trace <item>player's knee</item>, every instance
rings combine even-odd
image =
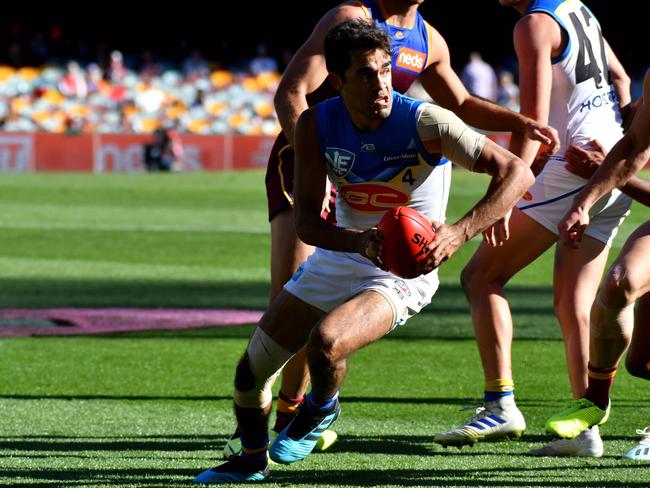
[[[643,379],[650,380],[650,358],[646,358],[644,359],[636,357],[632,354],[628,354],[625,365],[628,372],[632,375]]]
[[[310,334],[308,346],[309,363],[319,367],[329,367],[335,364],[342,359],[343,348],[340,339],[334,334],[320,327],[315,327]]]
[[[628,268],[619,263],[613,266],[608,273],[603,283],[600,295],[603,304],[610,308],[622,308],[630,304],[635,300],[637,291],[636,281],[633,275]]]
[[[484,283],[485,277],[478,266],[474,265],[473,261],[469,262],[462,271],[460,277],[461,285],[467,297],[470,298],[480,289],[481,283]]]
[[[236,369],[234,401],[238,406],[246,408],[263,408],[270,404],[272,397],[272,386],[284,364],[289,360],[293,353],[278,344],[267,334],[258,327],[251,338],[246,352],[241,359]]]
[[[576,324],[580,327],[588,328],[590,321],[590,314],[588,309],[577,308],[575,300],[572,294],[568,296],[561,294],[556,294],[553,299],[553,310],[561,325],[568,324]]]
[[[477,294],[484,293],[493,289],[501,289],[505,284],[506,280],[501,279],[501,277],[492,273],[484,266],[471,260],[462,271],[460,279],[462,288],[469,299]]]
[[[469,288],[471,280],[471,272],[468,268],[468,266],[467,266],[461,271],[460,280],[461,286],[463,290],[468,298],[470,295],[470,290]]]

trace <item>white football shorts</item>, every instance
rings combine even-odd
[[[372,262],[358,254],[337,252],[316,248],[315,252],[300,266],[294,275],[284,286],[287,291],[301,300],[325,312],[329,312],[365,290],[376,291],[385,297],[393,309],[394,315],[393,328],[404,323],[424,307],[429,304],[439,285],[437,270],[413,279],[404,279],[376,267]]]
[[[557,226],[572,204],[574,196],[585,186],[586,180],[569,172],[565,167],[565,161],[559,158],[549,160],[533,185],[519,202],[517,207],[551,232],[558,234]],[[632,202],[631,198],[616,189],[602,198],[590,209],[591,222],[584,233],[610,247],[620,225],[628,214]]]

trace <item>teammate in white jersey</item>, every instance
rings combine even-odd
[[[561,141],[561,149],[548,162],[532,187],[513,211],[508,225],[497,225],[487,233],[486,239],[463,271],[461,280],[470,304],[485,377],[485,407],[463,425],[434,437],[439,444],[463,446],[485,439],[520,437],[527,426],[514,401],[514,386],[511,363],[512,319],[503,288],[511,278],[558,241],[557,225],[585,181],[565,170],[564,152],[572,144],[584,144],[596,138],[608,149],[622,136],[620,106],[627,106],[630,101],[628,76],[602,36],[599,23],[585,5],[578,0],[499,0],[501,5],[514,7],[522,16],[514,28],[514,42],[520,69],[521,113],[557,128]],[[595,297],[611,243],[630,206],[630,199],[614,189],[593,206],[591,223],[586,232],[580,250],[556,245],[554,276],[554,310],[559,320],[564,340],[569,377],[574,397],[580,397],[587,385],[589,312]],[[602,442],[596,427],[568,443],[554,444],[532,452],[538,455],[602,456]],[[540,145],[513,135],[510,149],[529,164],[533,159]]]
[[[650,220],[635,230],[626,242],[620,254],[608,272],[592,309],[590,335],[590,364],[597,374],[590,374],[587,389],[579,400],[575,400],[568,408],[547,420],[546,428],[556,435],[566,438],[573,438],[591,426],[601,424],[607,420],[609,412],[609,394],[619,362],[628,346],[629,350],[626,360],[627,370],[634,376],[650,379],[650,263]],[[600,197],[615,187],[628,186],[632,175],[648,164],[650,157],[650,70],[647,70],[644,82],[644,100],[636,115],[628,132],[614,147],[583,190],[577,194],[571,207],[558,226],[562,240],[570,247],[580,247],[583,235],[590,221],[590,209]],[[636,432],[643,436],[639,444],[625,453],[624,458],[641,461],[650,461],[650,426]],[[650,205],[650,185],[645,181],[643,185],[633,181],[637,200]]]
[[[296,417],[278,436],[269,450],[270,459],[287,464],[304,458],[339,414],[338,391],[346,371],[348,355],[380,338],[428,303],[438,285],[434,270],[463,244],[501,217],[521,196],[534,180],[531,170],[517,157],[466,126],[458,117],[444,109],[392,93],[390,40],[386,33],[362,19],[342,23],[330,31],[325,38],[326,63],[333,83],[342,96],[309,108],[300,116],[296,129],[296,178],[295,191],[296,229],[301,239],[317,248],[272,303],[255,330],[236,369],[234,404],[244,452],[218,467],[204,471],[194,481],[198,483],[227,483],[268,479],[268,421],[273,382],[285,362],[306,344],[313,387]],[[455,224],[436,224],[436,239],[417,279],[403,280],[381,268],[382,238],[375,227],[389,206],[355,210],[356,201],[338,199],[349,227],[333,226],[320,218],[327,171],[336,172],[342,195],[344,185],[363,180],[368,193],[382,185],[387,192],[395,175],[400,181],[409,170],[418,184],[408,190],[423,211],[433,212],[419,188],[437,175],[434,161],[442,162],[441,154],[474,171],[488,173],[493,177],[485,196]],[[377,150],[388,138],[376,139],[375,150],[362,144],[348,150],[346,161],[330,161],[328,150],[378,134],[387,126],[400,128],[392,131],[397,144]],[[335,114],[342,114],[351,124],[342,132]],[[411,152],[419,157],[403,163],[400,155]],[[441,195],[429,194],[429,199],[440,199]],[[398,155],[387,162],[385,154]]]

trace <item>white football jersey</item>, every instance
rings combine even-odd
[[[553,17],[568,36],[568,41],[565,49],[560,55],[552,59],[552,86],[549,124],[558,130],[561,146],[557,156],[563,156],[570,144],[583,144],[593,139],[598,140],[608,151],[622,136],[620,108],[614,88],[610,83],[605,46],[599,22],[587,7],[580,0],[533,0],[525,13],[544,13]]]

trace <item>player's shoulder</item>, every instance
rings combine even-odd
[[[423,102],[419,108],[418,124],[422,125],[443,124],[464,124],[462,120],[453,112],[433,103]]]
[[[560,35],[560,26],[556,20],[548,14],[539,12],[534,12],[525,15],[515,24],[513,36],[516,49],[519,51],[523,50],[526,51],[538,48],[546,43],[553,44]]]
[[[536,10],[525,13],[516,23],[514,29],[516,34],[519,31],[537,31],[551,28],[559,24],[548,9],[543,10]]]

